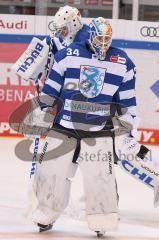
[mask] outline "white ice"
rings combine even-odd
[[[64,214],[56,223],[53,230],[47,233],[39,234],[36,226],[31,221],[25,217],[25,211],[27,204],[27,190],[31,163],[22,161],[16,157],[14,152],[15,146],[21,139],[0,138],[0,143],[0,239],[24,240],[39,239],[65,239],[63,240],[72,239],[95,239],[96,235],[88,229],[86,222],[84,220],[84,214],[82,196],[83,191],[80,172],[78,172],[73,182],[72,187],[71,200],[69,205]],[[129,176],[123,172],[118,168],[116,168],[116,173],[120,198],[119,206],[120,212],[119,230],[116,232],[111,232],[107,233],[106,238],[109,240],[159,240],[159,209],[154,209],[153,204],[153,191]],[[159,147],[150,146],[154,151],[159,153]]]

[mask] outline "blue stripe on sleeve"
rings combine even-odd
[[[121,82],[122,82],[123,78],[122,76],[115,75],[114,77],[114,75],[110,73],[106,73],[105,78],[105,83],[108,83],[113,85],[120,86]]]
[[[127,107],[136,106],[136,99],[134,96],[133,98],[120,100],[120,104],[123,105],[120,107]]]
[[[61,85],[63,85],[63,83],[64,81],[62,76],[57,72],[53,69],[52,69],[49,76],[49,79],[53,80]]]
[[[135,79],[131,79],[133,80],[130,80],[126,82],[122,85],[121,84],[120,91],[130,90],[135,89]]]
[[[46,84],[45,84],[42,90],[42,92],[43,92],[48,95],[52,97],[58,97],[59,96],[59,92],[55,89]]]

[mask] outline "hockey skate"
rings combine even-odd
[[[99,238],[100,238],[104,237],[105,233],[104,231],[96,231],[98,239]]]
[[[39,228],[39,232],[45,232],[51,230],[53,226],[53,224],[44,225],[39,223],[37,225]]]

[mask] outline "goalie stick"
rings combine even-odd
[[[32,165],[30,173],[30,178],[35,174],[36,168],[36,161],[38,153],[39,144],[40,138],[40,136],[36,136],[35,138],[34,145],[34,152],[33,154]],[[47,63],[45,67],[46,69],[46,73],[45,80],[46,80],[49,74],[51,61],[52,53],[53,43],[54,45],[53,39],[54,38],[50,37],[50,41],[49,50],[48,56]],[[39,81],[42,75],[42,73],[40,73],[38,77],[35,81],[36,90],[39,98],[40,95],[41,90],[40,92],[40,90]]]
[[[124,171],[137,180],[138,180],[153,190],[154,190],[154,207],[158,207],[159,205],[159,172],[157,172],[154,168],[149,166],[142,161],[142,159],[140,160],[135,159],[132,163],[128,160],[120,160],[119,158],[118,163],[118,164],[123,171]]]
[[[130,160],[124,159],[125,160],[118,159],[118,164],[123,170],[136,179],[140,181],[147,186],[152,189],[154,189],[155,185],[158,180],[159,172],[158,173],[155,169],[144,162],[143,159],[138,158],[134,158],[134,160],[132,161],[128,161]]]
[[[30,215],[33,210],[37,205],[38,204],[36,196],[34,193],[33,186],[34,175],[35,175],[37,163],[38,150],[39,148],[40,136],[35,136],[34,143],[33,157],[31,163],[30,176],[30,180],[28,188],[28,206],[26,212],[26,216],[30,216]],[[38,96],[39,96],[40,92],[39,79],[38,77],[35,82],[35,85]]]
[[[153,190],[154,190],[154,206],[157,207],[159,206],[159,173],[154,167],[147,163],[146,162],[148,154],[151,150],[146,147],[147,146],[141,145],[140,146],[139,152],[135,155],[133,155],[133,158],[131,162],[128,158],[123,160],[118,158],[118,162],[117,163],[120,167],[123,170],[131,176],[137,180],[138,180]],[[117,129],[117,134],[118,136],[118,131],[122,130],[122,133],[129,133],[129,129],[125,126],[128,125],[123,123],[121,129]],[[152,158],[148,160],[155,161],[153,159],[153,157],[150,155]],[[115,129],[114,132],[116,131]]]
[[[28,193],[29,200],[30,198],[28,209],[26,215],[27,213],[28,217],[33,209],[35,209],[38,203],[38,201],[36,195],[34,194],[33,185],[33,181],[36,170],[37,162],[38,150],[39,148],[40,136],[36,136],[34,142],[34,148],[32,161],[30,173],[30,185]],[[49,47],[49,51],[48,56],[47,63],[45,67],[46,73],[45,78],[45,82],[49,74],[51,62],[52,53],[53,39],[52,37],[50,43]],[[52,229],[53,225],[53,224],[46,225],[37,224],[39,228],[39,232],[44,232]],[[42,73],[40,73],[36,79],[35,81],[35,85],[38,96],[39,98],[40,94],[41,90],[40,91],[39,81],[42,75]]]

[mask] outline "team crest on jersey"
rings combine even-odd
[[[85,97],[89,98],[93,98],[99,95],[102,90],[102,89],[104,82],[105,75],[106,69],[92,66],[85,65],[81,65],[80,74],[80,78],[79,87],[80,91]]]

